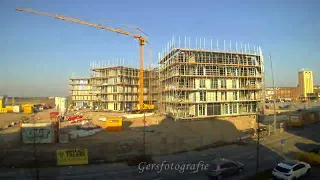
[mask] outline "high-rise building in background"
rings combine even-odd
[[[305,99],[308,98],[308,94],[313,94],[314,90],[313,79],[313,75],[312,71],[308,70],[303,70],[299,72],[298,75],[299,88],[300,96],[301,99]]]

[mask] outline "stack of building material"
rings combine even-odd
[[[107,118],[106,117],[103,117],[98,119],[100,121],[104,121],[105,122]]]
[[[138,118],[146,116],[151,116],[155,113],[147,113],[143,114],[127,114],[122,116],[129,119],[132,118]]]
[[[77,139],[79,138],[93,135],[103,130],[100,128],[96,128],[98,129],[86,130],[82,129],[78,130],[73,130],[69,132],[70,138],[71,139]]]

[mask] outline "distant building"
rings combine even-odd
[[[309,99],[309,96],[313,96],[312,95],[314,92],[313,78],[313,74],[312,71],[308,70],[303,70],[298,73],[298,80],[299,86],[300,98],[303,99]]]
[[[320,92],[320,85],[314,85],[314,89],[313,87],[315,93],[316,91],[317,93]]]
[[[299,99],[299,95],[300,96],[298,87],[279,87],[273,88],[275,89],[268,87],[270,88],[265,88],[265,95],[266,99],[270,100],[273,99],[286,99],[295,100]]]

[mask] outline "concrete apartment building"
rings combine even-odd
[[[87,105],[92,106],[98,107],[102,109],[116,111],[122,111],[136,106],[138,102],[138,77],[139,69],[122,66],[101,67],[97,67],[91,68],[92,74],[90,78],[70,78],[70,91],[72,96],[73,104],[77,106]],[[153,71],[145,70],[144,73],[144,99],[145,103],[152,104],[156,102],[156,90],[158,86],[157,81],[158,72],[155,68]],[[150,71],[151,75],[149,76]]]
[[[162,112],[171,116],[176,119],[188,119],[206,117],[256,114],[261,101],[263,94],[264,69],[262,53],[260,48],[255,48],[247,51],[241,44],[241,49],[231,50],[213,50],[211,40],[211,47],[205,49],[205,44],[200,43],[194,48],[190,48],[190,43],[180,46],[180,42],[175,44],[174,39],[159,57],[160,69],[160,74],[159,81],[161,85],[159,95]]]
[[[83,106],[87,105],[88,106],[92,106],[94,101],[98,100],[97,99],[95,95],[94,95],[92,91],[91,80],[90,78],[69,78],[69,93],[71,96],[73,103],[74,106]]]

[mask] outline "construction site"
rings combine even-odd
[[[103,159],[109,161],[113,161],[127,157],[142,154],[158,155],[188,151],[222,142],[234,142],[241,137],[248,136],[248,129],[257,129],[256,117],[262,105],[264,81],[264,66],[261,48],[248,44],[236,43],[232,46],[232,42],[213,45],[211,38],[206,44],[206,38],[196,39],[184,38],[184,42],[178,37],[173,37],[165,47],[158,55],[157,66],[151,68],[152,57],[148,56],[148,69],[144,63],[144,45],[151,45],[146,35],[141,31],[137,34],[127,32],[120,29],[112,28],[60,15],[51,14],[25,9],[16,9],[16,10],[54,18],[129,36],[138,40],[140,51],[139,68],[130,67],[124,63],[113,64],[94,63],[89,65],[90,73],[87,77],[69,77],[69,87],[70,97],[69,101],[64,97],[55,97],[55,109],[44,110],[33,115],[29,114],[19,114],[14,118],[8,113],[5,117],[15,122],[7,126],[0,132],[5,141],[5,150],[3,165],[21,161],[21,157],[31,156],[33,152],[28,144],[36,143],[39,155],[43,161],[56,162],[56,157],[51,156],[59,149],[71,149],[77,147],[86,148],[89,152],[89,160]],[[39,129],[38,135],[32,134],[35,129]],[[184,120],[202,120],[188,122]],[[44,134],[44,130],[50,133]]]
[[[214,50],[196,49],[192,49],[177,47],[172,47],[168,53],[159,59],[160,68],[144,71],[144,78],[143,99],[144,103],[155,104],[159,112],[177,119],[188,119],[205,117],[245,115],[256,114],[263,91],[263,57],[260,49],[256,52],[238,52],[234,51],[228,52]],[[76,104],[80,101],[84,101],[89,105],[95,107],[99,107],[106,110],[123,111],[130,111],[133,107],[137,106],[138,98],[138,77],[139,69],[137,69],[121,66],[116,66],[112,67],[100,67],[92,68],[93,73],[92,77],[82,81],[76,78],[71,79],[71,85],[72,98]]]
[[[192,49],[175,46],[172,42],[172,46],[166,53],[159,56],[159,68],[151,70],[144,70],[143,100],[144,104],[156,104],[156,109],[161,113],[177,119],[188,119],[219,116],[253,115],[257,113],[259,104],[263,94],[263,59],[261,49],[254,49],[253,52],[229,51],[200,48],[196,47]],[[132,108],[138,105],[138,95],[139,69],[121,66],[114,66],[112,67],[99,67],[91,68],[92,74],[90,78],[80,80],[76,78],[71,78],[71,94],[75,105],[81,105],[79,102],[85,103],[91,107],[107,110],[116,111],[125,111],[130,112]]]

